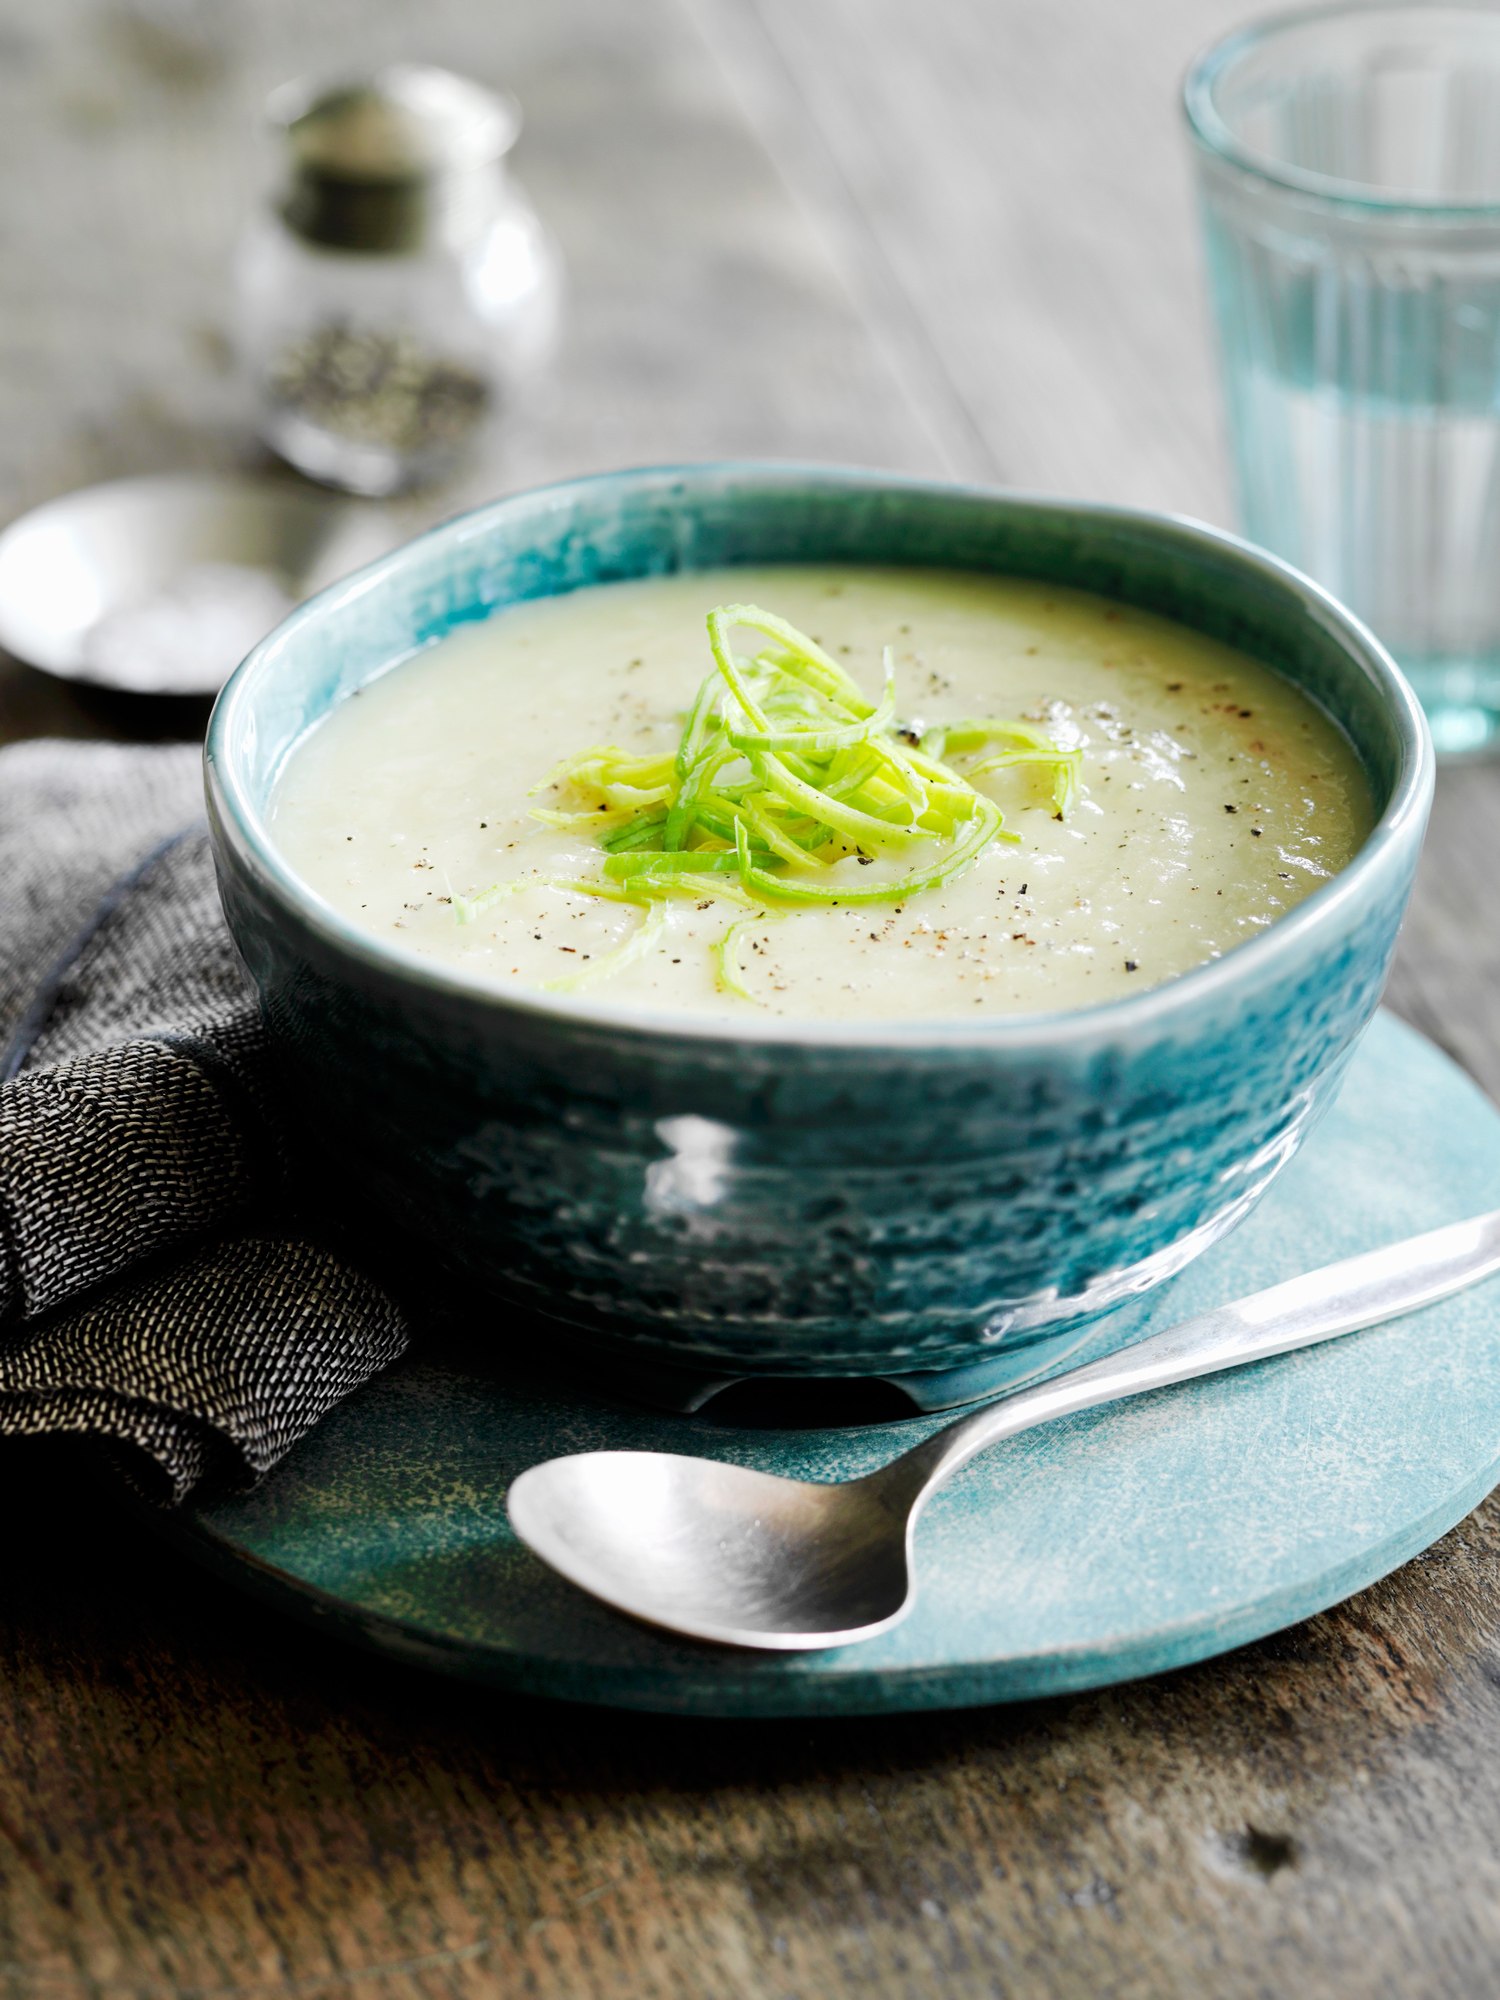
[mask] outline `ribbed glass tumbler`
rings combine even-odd
[[[1363,5],[1285,16],[1249,26],[1204,54],[1187,77],[1186,108],[1196,156],[1212,293],[1221,339],[1240,514],[1245,534],[1315,577],[1366,620],[1395,653],[1423,699],[1440,753],[1500,750],[1500,11],[1476,6]]]

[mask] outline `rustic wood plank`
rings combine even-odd
[[[29,1476],[7,1459],[0,1485],[10,1515],[35,1522],[11,1553],[0,1625],[0,1995],[77,1991],[102,1999],[337,1990],[368,1980],[397,1995],[725,1996],[1104,1994],[1130,2000],[1299,1993],[1471,1999],[1500,1969],[1500,1803],[1486,1773],[1500,1746],[1500,1656],[1493,1615],[1500,1516],[1490,1505],[1398,1577],[1275,1641],[1181,1674],[1065,1702],[872,1722],[728,1725],[567,1710],[453,1689],[309,1636],[183,1568],[92,1495],[35,1519]]]
[[[1071,493],[1228,520],[1218,411],[1178,93],[1182,71],[1197,50],[1244,16],[1242,0],[1154,0],[1121,8],[1070,0],[1041,9],[978,9],[965,0],[692,0],[772,149],[819,218],[873,319],[902,333],[908,374],[957,472],[1045,492]]]
[[[1496,1100],[1500,1100],[1500,874],[1494,862],[1500,851],[1500,766],[1486,763],[1446,767],[1441,771],[1427,843],[1387,997],[1387,1002],[1462,1063]]]
[[[626,463],[749,453],[935,466],[918,417],[809,227],[736,112],[710,54],[670,0],[640,0],[627,11],[587,0],[494,15],[459,0],[428,0],[417,28],[399,0],[373,0],[309,10],[295,0],[213,5],[210,0],[65,0],[43,12],[10,0],[0,12],[0,166],[7,180],[5,255],[10,306],[0,327],[0,519],[89,480],[183,465],[228,466],[256,458],[232,364],[226,277],[235,233],[261,171],[253,124],[263,90],[287,75],[416,53],[516,89],[529,116],[518,167],[562,242],[572,278],[568,331],[552,394],[468,480],[410,503],[401,518],[419,524],[500,489]]]
[[[742,455],[942,469],[917,409],[802,215],[737,114],[710,52],[669,0],[640,0],[627,12],[590,0],[495,17],[454,0],[424,7],[419,53],[516,89],[529,115],[519,168],[564,249],[571,285],[564,341],[552,377],[514,412],[494,452],[452,483],[382,508],[408,534],[497,493],[618,465]],[[168,468],[253,469],[264,463],[233,368],[227,277],[235,233],[260,175],[253,120],[264,90],[290,73],[385,60],[410,49],[409,11],[392,0],[309,13],[291,0],[238,8],[188,0],[100,9],[78,0],[41,15],[11,2],[0,14],[0,172],[14,194],[3,207],[8,309],[0,324],[0,521],[80,484]],[[63,701],[12,667],[0,671],[0,739],[65,725]],[[128,703],[92,717],[106,733],[175,733],[184,719]]]

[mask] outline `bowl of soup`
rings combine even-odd
[[[1208,527],[1140,512],[839,470],[737,465],[614,473],[500,501],[429,533],[306,603],[244,662],[215,709],[206,756],[211,821],[227,919],[261,996],[289,1114],[358,1202],[494,1302],[494,1348],[536,1344],[538,1314],[627,1376],[885,1375],[936,1380],[1009,1356],[1018,1368],[1169,1277],[1246,1215],[1327,1108],[1382,989],[1431,802],[1432,755],[1416,700],[1373,636],[1315,585],[1264,553]]]

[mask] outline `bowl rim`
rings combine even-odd
[[[1227,531],[1187,516],[968,483],[799,461],[735,460],[622,468],[505,495],[442,522],[309,598],[249,653],[218,695],[204,743],[205,784],[214,842],[232,849],[266,894],[325,947],[436,998],[465,1002],[486,1014],[649,1043],[686,1040],[723,1046],[789,1045],[825,1051],[1056,1047],[1160,1029],[1184,1011],[1214,1002],[1224,991],[1273,973],[1278,963],[1299,951],[1308,933],[1336,924],[1346,905],[1360,896],[1369,877],[1424,824],[1436,776],[1432,741],[1418,698],[1376,636],[1325,589],[1283,560]],[[1141,526],[1228,556],[1303,600],[1380,688],[1397,724],[1402,747],[1388,802],[1352,861],[1287,914],[1224,953],[1142,992],[1080,1008],[996,1014],[977,1024],[956,1016],[906,1019],[727,1019],[524,989],[492,988],[415,950],[362,930],[298,877],[278,852],[231,753],[235,726],[253,703],[258,673],[311,625],[376,589],[419,548],[468,542],[506,511],[540,504],[554,510],[592,489],[697,482],[704,486],[784,484],[790,479],[829,490],[933,495]],[[381,673],[416,656],[416,647]]]

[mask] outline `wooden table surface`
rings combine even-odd
[[[513,1995],[827,2000],[827,1996],[1059,1996],[1059,2000],[1487,1995],[1500,1985],[1500,1511],[1488,1503],[1410,1567],[1324,1617],[1207,1666],[1099,1694],[1018,1708],[842,1724],[709,1725],[505,1702],[371,1661],[284,1625],[150,1544],[53,1452],[0,1461],[9,1552],[0,1604],[0,2000],[30,1996]],[[591,468],[741,454],[869,463],[1228,517],[1221,446],[1175,86],[1186,59],[1236,17],[1239,0],[510,0],[54,0],[0,5],[0,520],[66,488],[129,471],[256,462],[228,357],[225,264],[256,165],[251,115],[263,90],[290,74],[410,54],[511,84],[528,110],[519,167],[570,262],[568,333],[551,393],[515,416],[496,462],[397,511],[413,529],[488,494]],[[1500,767],[1448,770],[1391,997],[1500,1096]],[[202,711],[80,699],[36,672],[0,664],[0,735],[193,733]]]

